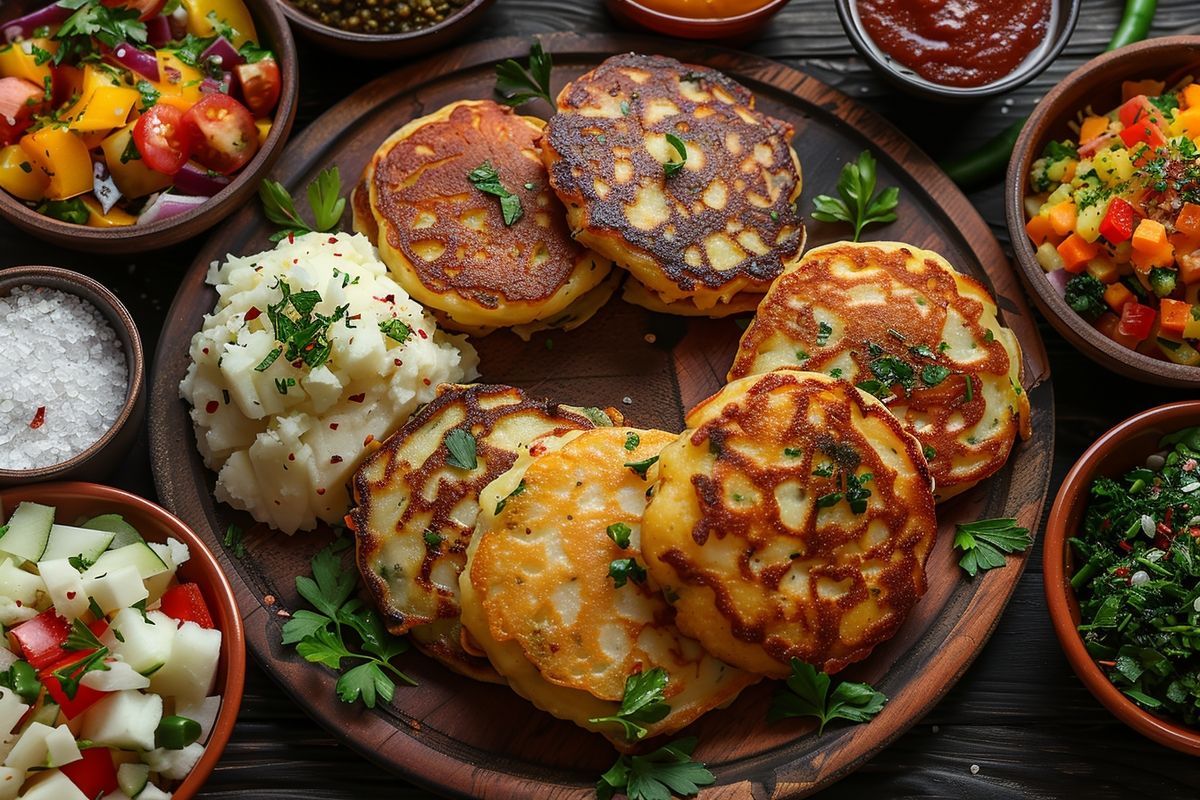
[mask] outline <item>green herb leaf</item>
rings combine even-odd
[[[59,681],[61,689],[68,699],[74,699],[78,691],[82,677],[91,671],[106,671],[110,669],[103,659],[110,653],[107,647],[101,647],[82,660],[55,670],[52,674]]]
[[[1017,526],[1014,518],[997,518],[957,524],[953,546],[964,553],[958,564],[973,578],[978,572],[1005,565],[1004,553],[1024,552],[1034,543],[1027,529]]]
[[[623,447],[628,451],[632,452],[640,445],[640,435],[631,431],[626,433],[626,440]]]
[[[519,106],[534,99],[543,99],[553,108],[555,104],[550,91],[550,77],[553,66],[551,55],[543,50],[540,41],[534,40],[530,48],[528,69],[524,68],[515,59],[508,59],[495,67],[496,81],[494,91],[500,103],[512,106]]]
[[[522,216],[522,209],[519,197],[508,191],[501,182],[498,173],[490,163],[486,161],[467,174],[468,180],[479,191],[499,198],[502,216],[505,225],[510,226]]]
[[[837,189],[840,199],[825,195],[820,195],[814,198],[813,218],[827,222],[847,222],[854,226],[854,241],[859,241],[863,229],[869,224],[895,221],[897,217],[895,212],[899,199],[899,190],[895,187],[888,188],[879,194],[875,194],[876,180],[876,162],[869,151],[863,151],[855,162],[845,163],[837,183]]]
[[[950,369],[941,365],[933,364],[928,364],[923,367],[921,371],[921,379],[924,384],[929,387],[933,387],[938,385],[946,379],[951,373]]]
[[[683,168],[687,161],[688,156],[685,142],[673,133],[667,133],[665,136],[666,140],[676,152],[679,157],[678,161],[673,159],[667,162],[663,165],[665,175],[668,179],[677,173]]]
[[[715,777],[704,765],[690,760],[697,742],[693,736],[663,746],[645,755],[622,755],[608,771],[602,775],[596,786],[597,800],[610,800],[617,792],[623,792],[629,800],[668,800],[673,794],[682,797],[695,796],[701,787],[715,783]]]
[[[611,716],[592,718],[588,721],[593,724],[615,723],[621,725],[626,740],[635,741],[644,738],[649,730],[641,723],[652,724],[661,720],[669,714],[671,708],[665,701],[664,692],[668,679],[666,671],[659,666],[647,671],[628,676],[625,684],[623,698],[617,713]]]
[[[640,461],[632,462],[626,462],[623,466],[631,469],[640,477],[645,481],[647,478],[647,471],[660,459],[657,455]]]
[[[401,320],[393,318],[379,323],[379,329],[384,335],[401,344],[405,344],[411,335],[411,328]]]
[[[439,533],[431,529],[426,529],[423,533],[423,539],[427,546],[434,549],[439,549],[445,538]]]
[[[882,710],[888,698],[866,683],[838,682],[830,693],[831,677],[794,657],[791,662],[792,674],[786,681],[786,688],[780,688],[773,697],[768,714],[768,722],[774,722],[785,718],[811,716],[819,719],[818,736],[822,733],[826,725],[836,718],[858,723],[869,721]]]
[[[524,479],[522,479],[516,487],[504,498],[499,501],[496,506],[494,511],[494,515],[499,515],[507,505],[508,500],[525,492],[526,486]]]
[[[240,560],[244,557],[246,552],[243,540],[244,533],[240,527],[234,524],[229,524],[223,538],[223,543],[226,548],[232,549],[236,558]]]
[[[72,628],[62,648],[70,651],[97,650],[103,647],[102,643],[86,624],[77,618],[72,624]]]
[[[63,200],[49,200],[42,203],[36,209],[38,213],[66,222],[79,225],[86,224],[90,216],[87,208],[79,197]]]
[[[275,181],[265,180],[259,185],[259,195],[267,218],[283,228],[271,237],[271,241],[277,241],[290,235],[302,235],[312,232],[328,232],[336,228],[344,211],[346,201],[341,195],[342,190],[338,166],[333,166],[322,171],[307,188],[306,193],[315,223],[311,227],[297,211],[293,198],[281,184]]]
[[[608,575],[613,579],[615,588],[623,588],[629,580],[639,584],[645,582],[647,575],[645,568],[633,558],[625,558],[623,559],[616,559],[610,562]]]
[[[449,455],[445,462],[450,466],[464,470],[474,470],[478,466],[477,453],[477,443],[475,437],[468,431],[460,428],[452,431],[446,436],[445,445]]]
[[[625,522],[619,522],[611,524],[607,527],[606,532],[608,536],[619,548],[624,549],[628,548],[630,544],[631,529]]]

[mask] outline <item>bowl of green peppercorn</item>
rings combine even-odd
[[[494,0],[275,0],[296,32],[318,46],[353,58],[372,59],[407,59],[441,48],[460,37],[478,22],[481,16]]]

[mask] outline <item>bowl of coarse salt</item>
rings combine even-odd
[[[0,486],[67,479],[101,480],[116,467],[132,445],[144,415],[144,358],[140,336],[129,312],[109,290],[90,278],[68,270],[42,266],[23,266],[0,271]]]

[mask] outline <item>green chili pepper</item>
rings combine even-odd
[[[11,665],[10,670],[13,690],[24,700],[30,703],[37,699],[41,692],[42,686],[35,671],[31,665],[24,661],[16,661]]]
[[[1106,50],[1111,51],[1146,38],[1152,23],[1157,7],[1157,0],[1127,0],[1123,16]]]
[[[197,741],[201,734],[201,727],[199,723],[189,718],[177,715],[163,717],[160,722],[155,732],[155,746],[173,750],[180,750]]]

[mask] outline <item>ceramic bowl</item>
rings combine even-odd
[[[1052,0],[1051,18],[1045,39],[1030,55],[1009,74],[988,84],[972,87],[947,86],[930,81],[895,60],[876,45],[864,26],[858,8],[858,0],[836,0],[836,8],[843,27],[852,44],[869,64],[884,78],[894,85],[917,96],[940,102],[968,102],[1003,93],[1027,83],[1047,68],[1063,50],[1073,31],[1078,18],[1081,0]]]
[[[180,581],[197,583],[222,637],[221,651],[215,685],[222,698],[222,703],[203,755],[191,772],[173,792],[174,800],[188,800],[198,792],[218,761],[231,735],[242,698],[245,673],[245,653],[244,632],[233,592],[215,557],[199,536],[172,514],[147,500],[119,489],[91,483],[60,482],[0,490],[0,503],[8,513],[20,501],[30,501],[56,507],[56,522],[72,524],[83,518],[109,513],[119,513],[149,542],[165,542],[169,536],[183,542],[189,547],[190,559],[178,569]]]
[[[1074,553],[1066,541],[1079,530],[1088,501],[1090,484],[1099,476],[1118,477],[1143,464],[1148,456],[1160,450],[1159,442],[1163,436],[1184,428],[1200,425],[1200,401],[1187,401],[1156,407],[1125,420],[1101,436],[1077,461],[1065,478],[1052,507],[1043,539],[1044,590],[1054,630],[1074,671],[1095,697],[1122,722],[1153,741],[1189,754],[1200,756],[1200,731],[1152,714],[1137,705],[1112,684],[1087,651],[1077,628],[1080,623],[1080,609],[1069,580],[1075,574]]]
[[[739,15],[714,18],[695,18],[678,16],[659,11],[635,0],[606,0],[607,9],[623,25],[643,28],[660,34],[682,38],[704,40],[723,40],[729,43],[741,43],[760,33],[774,15],[786,4],[789,0],[770,0],[760,7]]]
[[[1200,368],[1181,365],[1147,356],[1114,342],[1086,322],[1068,306],[1036,260],[1036,251],[1025,232],[1024,199],[1030,167],[1049,141],[1075,135],[1067,125],[1088,105],[1100,111],[1120,105],[1122,81],[1146,78],[1166,78],[1182,70],[1200,68],[1200,36],[1174,36],[1145,41],[1094,58],[1066,77],[1040,101],[1020,133],[1009,166],[1005,190],[1007,221],[1020,276],[1038,308],[1056,330],[1085,355],[1106,368],[1133,379],[1163,385],[1195,389],[1200,388]]]
[[[202,233],[253,199],[261,182],[282,152],[293,123],[297,101],[298,69],[296,47],[286,20],[273,0],[243,0],[253,17],[262,44],[273,51],[280,66],[282,87],[271,130],[257,153],[229,184],[206,203],[179,215],[147,224],[105,228],[97,228],[61,221],[39,213],[5,191],[0,190],[0,215],[31,235],[67,248],[102,254],[127,254],[167,247]],[[48,3],[43,0],[18,0],[12,4],[0,2],[0,21],[14,18],[22,13]]]
[[[399,60],[412,58],[449,45],[461,37],[479,22],[482,14],[495,0],[472,0],[442,21],[428,27],[406,32],[390,34],[372,34],[348,31],[323,23],[299,10],[287,0],[269,0],[280,10],[298,33],[319,47],[353,58]]]
[[[115,295],[93,279],[69,270],[44,266],[21,266],[0,271],[0,296],[7,296],[14,288],[25,285],[55,289],[78,296],[94,305],[110,324],[125,354],[128,373],[127,396],[113,426],[93,444],[81,453],[59,464],[27,470],[0,470],[0,487],[51,480],[78,479],[100,479],[110,474],[126,455],[136,438],[145,416],[144,374],[145,364],[141,338],[132,316]]]

